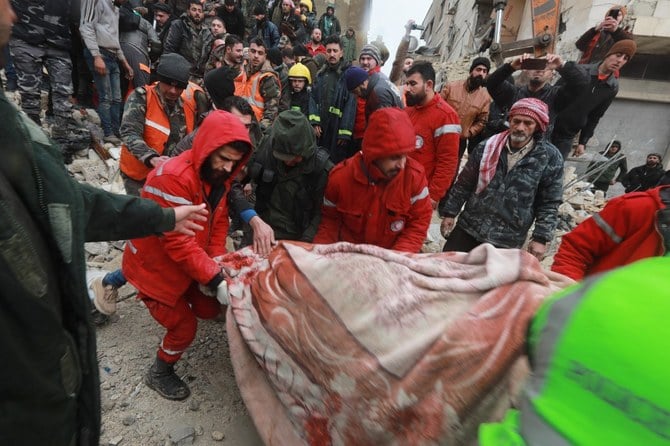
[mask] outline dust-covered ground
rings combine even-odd
[[[119,302],[117,312],[107,324],[98,328],[98,353],[102,398],[102,426],[101,445],[111,444],[152,446],[179,444],[214,445],[262,445],[240,395],[228,355],[228,347],[224,321],[200,321],[195,341],[177,365],[176,371],[191,387],[191,397],[179,402],[166,400],[144,385],[143,376],[155,358],[156,349],[165,331],[153,319],[143,304],[134,297],[134,290],[128,285],[120,289],[123,301]]]

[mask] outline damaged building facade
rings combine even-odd
[[[647,154],[653,152],[664,154],[664,164],[667,170],[670,163],[670,72],[667,68],[670,64],[670,0],[622,1],[629,11],[623,24],[634,34],[638,47],[637,55],[621,71],[619,94],[601,121],[586,151],[600,150],[612,139],[621,140],[628,159],[629,168],[643,163]],[[422,36],[428,46],[437,48],[440,62],[455,62],[467,56],[482,54],[488,55],[487,49],[494,24],[494,0],[434,0],[423,22],[425,29]],[[580,54],[575,45],[576,40],[589,28],[600,22],[608,9],[618,3],[572,0],[564,0],[560,6],[560,22],[555,51],[562,55],[565,60],[577,60]],[[504,11],[501,39],[503,43],[532,38],[531,0],[509,0]]]

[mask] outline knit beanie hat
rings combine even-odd
[[[380,65],[382,59],[378,48],[375,46],[371,44],[366,44],[362,49],[359,55],[359,61],[361,56],[366,55],[372,57],[376,61],[378,65]]]
[[[473,69],[480,65],[481,65],[485,66],[489,71],[491,67],[491,63],[489,59],[485,57],[478,57],[473,60],[469,70],[471,73]]]
[[[348,90],[352,91],[366,80],[368,79],[368,73],[363,69],[359,67],[353,66],[347,69],[344,74],[346,85]]]
[[[267,50],[267,58],[271,63],[272,65],[277,66],[282,64],[283,62],[281,51],[279,48],[274,47]]]
[[[156,70],[157,76],[159,81],[184,89],[187,87],[189,80],[189,75],[191,68],[191,64],[182,56],[176,53],[168,53],[162,55],[159,61],[159,64]]]
[[[218,109],[222,109],[224,100],[229,97],[234,95],[235,88],[234,81],[238,73],[234,68],[227,66],[224,66],[207,72],[204,77],[204,86],[212,101],[217,108]]]
[[[663,159],[661,154],[659,153],[650,153],[646,156],[648,157],[651,156],[655,156],[659,158],[659,161],[663,161],[661,160]]]
[[[634,55],[636,51],[637,46],[634,40],[630,39],[623,39],[625,40],[620,40],[615,43],[610,48],[605,57],[607,57],[613,54],[620,53],[627,55],[631,60]]]
[[[231,5],[236,5],[237,0],[224,0],[224,5],[233,6]]]
[[[516,115],[520,115],[529,117],[535,120],[541,131],[545,132],[549,123],[549,115],[547,103],[535,98],[524,98],[513,104],[509,112],[509,116],[510,118]]]
[[[254,7],[253,14],[256,15],[266,15],[267,13],[266,9],[263,5],[259,4]]]

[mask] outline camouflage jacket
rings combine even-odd
[[[144,130],[146,113],[147,109],[146,102],[146,91],[144,87],[139,87],[132,92],[126,101],[120,130],[121,138],[128,148],[131,154],[141,161],[146,164],[149,159],[155,156],[158,156],[158,152],[153,148],[149,147],[144,140]],[[156,87],[156,92],[159,97],[170,122],[170,134],[162,154],[167,155],[173,151],[173,147],[187,134],[186,120],[182,99],[180,97],[173,107],[167,107],[165,102],[161,96],[160,91]]]
[[[199,30],[195,28],[193,24],[185,13],[178,19],[173,21],[164,43],[163,53],[178,53],[188,60],[192,65],[191,74],[196,77],[203,77],[205,66],[209,58],[209,53],[214,39],[209,29],[203,25]]]
[[[479,176],[480,165],[486,140],[476,147],[439,210],[441,216],[455,217],[459,215],[457,225],[477,240],[490,243],[499,248],[520,248],[524,243],[531,225],[535,222],[532,239],[541,243],[550,242],[558,222],[557,210],[562,201],[563,185],[563,159],[559,151],[550,143],[536,139],[534,147],[508,171],[507,149],[503,148],[494,176],[486,188],[480,194],[475,194]],[[461,212],[464,203],[466,208]]]
[[[79,2],[70,0],[11,0],[11,4],[17,16],[17,22],[14,26],[12,32],[13,37],[20,39],[30,44],[35,45],[47,44],[56,48],[64,50],[70,50],[72,39],[70,31],[70,24],[79,24]]]

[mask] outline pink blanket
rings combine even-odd
[[[493,409],[505,395],[506,380],[513,363],[522,355],[527,324],[543,298],[572,282],[563,276],[543,270],[535,258],[520,250],[499,250],[485,244],[468,253],[404,254],[372,246],[347,244],[321,245],[282,242],[267,259],[259,259],[249,249],[227,255],[223,261],[234,278],[229,281],[230,307],[228,329],[232,360],[242,395],[264,441],[271,445],[402,445],[463,444],[472,439],[480,422],[490,419]]]

